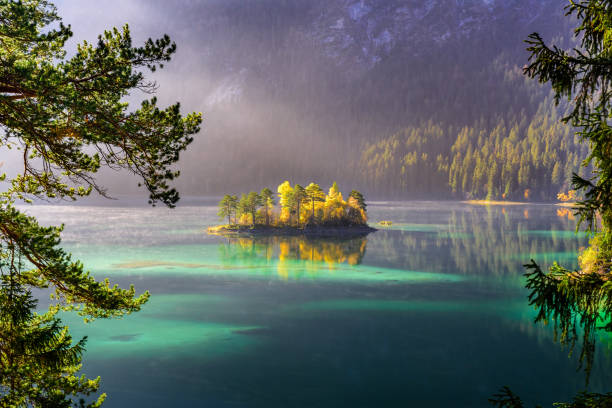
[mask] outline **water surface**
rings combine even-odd
[[[215,207],[203,205],[176,208],[34,206],[26,209],[46,224],[65,223],[63,246],[85,262],[94,275],[124,285],[134,283],[138,291],[149,289],[153,297],[141,312],[118,320],[99,320],[86,326],[76,316],[64,316],[75,336],[89,335],[83,370],[90,376],[102,376],[102,390],[109,394],[106,407],[197,407],[410,407],[487,407],[487,399],[503,385],[508,385],[526,401],[546,404],[568,398],[584,387],[584,374],[576,372],[577,362],[554,341],[551,329],[532,324],[534,313],[527,304],[522,265],[532,259],[545,265],[557,260],[569,267],[576,267],[576,251],[587,243],[587,236],[574,234],[575,223],[570,214],[550,205],[487,207],[448,202],[370,203],[370,221],[392,220],[394,225],[367,236],[350,239],[302,239],[295,237],[229,239],[205,234],[205,227],[217,223]],[[602,392],[611,378],[605,367],[609,358],[603,352],[594,370],[589,389]]]

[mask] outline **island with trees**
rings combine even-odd
[[[238,234],[255,235],[292,235],[301,234],[325,236],[364,235],[377,230],[367,225],[367,206],[363,195],[358,190],[352,190],[345,201],[335,181],[326,194],[320,186],[314,182],[305,187],[297,183],[292,187],[289,181],[285,181],[277,187],[277,195],[267,187],[259,192],[254,191],[242,195],[240,199],[235,195],[225,195],[219,203],[219,217],[228,223],[208,228],[208,233],[226,235]]]

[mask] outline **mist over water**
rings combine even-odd
[[[65,223],[63,246],[84,262],[95,276],[125,286],[133,282],[138,292],[150,290],[153,298],[140,312],[118,320],[100,320],[86,326],[74,314],[63,315],[75,337],[89,335],[84,371],[91,376],[102,375],[102,390],[109,394],[108,406],[213,406],[217,407],[322,406],[435,406],[488,407],[487,399],[502,385],[507,384],[528,402],[546,403],[566,399],[584,387],[584,374],[576,371],[577,361],[553,341],[552,329],[533,324],[534,312],[527,304],[522,265],[531,258],[546,266],[556,259],[568,267],[576,267],[576,251],[588,241],[584,235],[574,235],[575,220],[553,205],[475,206],[453,202],[377,202],[368,205],[372,226],[381,220],[393,220],[393,224],[367,236],[344,239],[322,239],[291,237],[227,238],[205,234],[206,227],[217,223],[215,205],[193,205],[176,208],[31,206],[23,208],[46,224]],[[611,378],[605,369],[608,356],[597,357],[589,389],[602,391]]]

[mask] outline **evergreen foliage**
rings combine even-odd
[[[575,171],[583,177],[590,174],[590,167],[581,167],[582,160],[589,154],[588,146],[580,143],[572,128],[559,123],[558,109],[551,108],[552,97],[544,101],[536,113],[530,119],[523,113],[510,122],[500,119],[493,127],[482,120],[472,126],[448,127],[431,121],[418,126],[409,127],[375,143],[367,144],[362,154],[361,173],[369,190],[376,192],[394,191],[399,197],[425,193],[446,197],[477,199],[520,199],[553,200],[556,195],[569,189],[572,175]],[[534,193],[525,197],[527,189]]]
[[[0,322],[2,326],[2,377],[0,393],[3,397],[2,406],[70,406],[82,403],[71,398],[80,394],[88,395],[97,390],[98,381],[76,376],[85,340],[73,344],[68,332],[54,316],[60,309],[77,310],[87,319],[120,316],[137,311],[149,298],[148,291],[137,296],[134,287],[123,289],[111,285],[109,281],[96,281],[78,260],[74,259],[59,246],[62,227],[41,227],[35,219],[17,210],[14,204],[19,200],[29,202],[34,198],[74,200],[95,191],[105,196],[105,188],[97,183],[94,175],[102,168],[125,170],[138,176],[149,193],[149,202],[154,205],[158,202],[173,208],[179,198],[178,192],[169,184],[180,174],[174,166],[199,129],[202,115],[194,113],[181,116],[179,103],[160,109],[155,97],[145,100],[135,109],[122,99],[140,89],[146,96],[155,92],[156,84],[146,79],[145,71],[153,72],[169,61],[177,48],[167,35],[155,40],[149,39],[140,47],[133,47],[128,26],[103,32],[95,44],[82,42],[72,56],[67,56],[65,45],[72,35],[70,27],[63,24],[53,5],[45,0],[0,0],[0,148],[20,150],[22,165],[12,174],[1,174],[0,180],[6,183],[0,194],[0,248],[20,255],[28,269],[16,268],[13,257],[2,254],[3,267],[10,270],[10,279],[2,285],[0,297]],[[31,288],[54,288],[54,303],[47,314],[37,315],[31,312],[36,303],[31,294]],[[92,407],[101,404],[101,397]]]
[[[307,195],[306,191],[301,185],[297,184],[294,187],[293,191],[293,195],[296,207],[297,220],[298,228],[300,225],[300,210],[302,202],[306,200],[307,199]]]
[[[1,281],[0,292],[0,407],[69,407],[76,403],[75,398],[79,397],[78,406],[99,407],[105,399],[104,393],[95,400],[87,405],[84,398],[98,391],[100,377],[92,380],[76,375],[81,367],[81,356],[84,350],[86,337],[73,344],[67,328],[62,326],[60,320],[55,317],[57,308],[41,315],[34,312],[37,304],[30,291],[20,281],[21,272],[24,267],[20,254],[13,245],[3,245],[0,251],[0,275]]]
[[[292,187],[289,181],[285,181],[277,187],[280,207],[277,212],[275,208],[276,203],[270,189],[264,188],[261,194],[254,192],[243,194],[237,206],[238,224],[255,226],[257,224],[276,227],[294,226],[298,228],[306,226],[340,226],[363,225],[367,224],[367,216],[365,199],[359,191],[352,190],[348,201],[343,199],[336,182],[334,182],[326,196],[319,184],[311,183],[305,188],[298,184]],[[228,199],[235,196],[225,195],[219,203],[220,210],[219,217],[227,217]]]
[[[228,224],[231,224],[231,215],[234,214],[235,216],[238,206],[238,198],[234,195],[225,195],[219,204],[219,210],[217,214],[220,218],[225,218],[226,216],[228,220]]]
[[[595,232],[589,246],[579,256],[580,270],[570,271],[555,263],[546,274],[534,261],[527,265],[527,288],[531,290],[529,301],[538,311],[536,322],[552,322],[559,341],[572,349],[581,341],[580,361],[585,367],[588,382],[590,370],[594,363],[594,354],[597,330],[612,331],[611,267],[612,263],[612,148],[612,132],[608,123],[612,117],[610,96],[612,56],[612,1],[604,0],[571,1],[566,7],[567,15],[576,17],[579,22],[574,34],[580,41],[580,47],[567,51],[555,46],[548,46],[538,33],[532,33],[527,41],[531,55],[529,64],[525,69],[526,75],[552,85],[557,104],[563,97],[573,101],[573,108],[563,120],[577,128],[580,140],[588,144],[590,151],[583,162],[585,166],[591,164],[594,169],[594,176],[587,178],[575,173],[572,178],[573,187],[585,197],[575,207],[576,214],[580,217],[578,226],[584,225],[588,231]],[[597,407],[612,406],[612,394],[581,393],[572,402],[557,405],[565,407]],[[523,406],[519,405],[502,405],[503,397],[493,402],[500,406]]]
[[[265,209],[265,213],[266,225],[270,225],[270,208],[272,208],[276,205],[274,194],[269,188],[265,188],[260,192],[260,196],[262,201],[262,205]]]
[[[310,201],[311,205],[311,217],[309,222],[316,223],[317,219],[315,209],[315,203],[325,202],[325,194],[319,185],[313,182],[311,182],[305,189],[307,197]]]

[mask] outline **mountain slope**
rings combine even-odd
[[[275,0],[243,1],[212,0],[204,2],[181,2],[175,17],[185,22],[185,32],[196,32],[206,52],[190,55],[190,64],[205,67],[207,80],[198,102],[207,119],[206,132],[185,155],[181,186],[184,191],[198,193],[222,193],[272,185],[287,177],[304,183],[314,179],[330,182],[335,179],[359,187],[364,185],[362,152],[375,142],[386,138],[407,127],[434,121],[445,131],[437,143],[452,146],[462,125],[494,129],[502,119],[510,128],[516,121],[532,119],[549,92],[521,76],[521,68],[527,61],[524,40],[531,31],[538,31],[548,38],[572,31],[562,16],[564,2],[548,0],[458,0],[454,1],[378,0]],[[438,190],[452,193],[448,182]],[[375,190],[382,197],[392,192]],[[402,191],[392,191],[394,196],[403,196]]]

